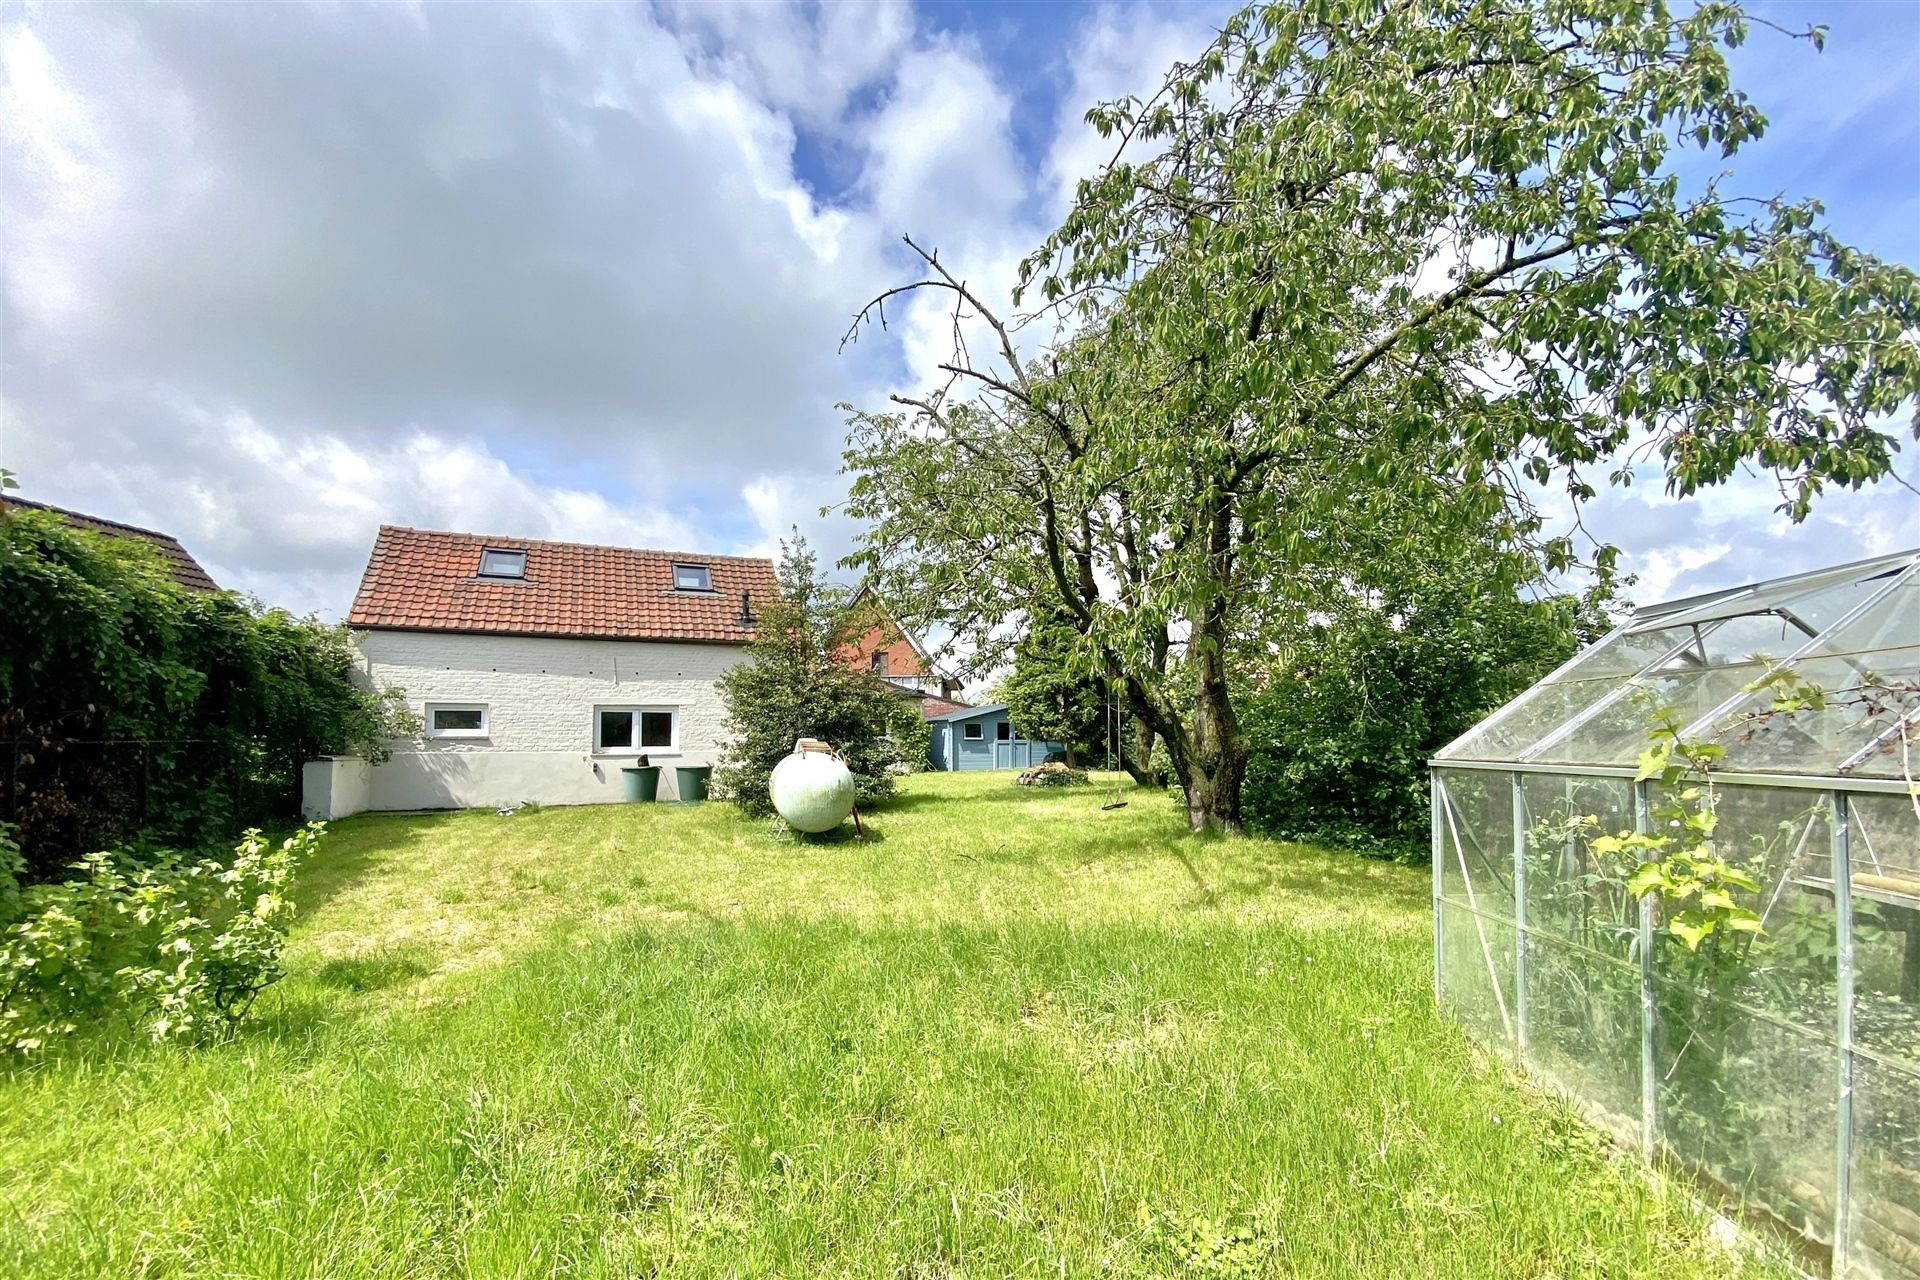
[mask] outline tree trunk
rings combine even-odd
[[[1216,634],[1210,643],[1197,643],[1192,655],[1196,681],[1196,698],[1182,778],[1191,829],[1237,834],[1242,832],[1240,803],[1248,752],[1229,696],[1223,652]],[[1196,629],[1196,642],[1211,627]]]
[[[1152,752],[1157,735],[1151,723],[1139,715],[1130,713],[1128,731],[1132,743],[1120,743],[1120,764],[1136,783],[1144,787],[1163,788],[1167,779],[1155,775],[1152,766]]]
[[[1230,497],[1217,495],[1208,502],[1207,553],[1218,585],[1194,622],[1187,648],[1187,660],[1194,682],[1194,706],[1183,752],[1182,784],[1185,789],[1190,829],[1237,834],[1241,832],[1240,802],[1248,752],[1231,699],[1227,667],[1229,636],[1227,587],[1232,575],[1234,552]]]

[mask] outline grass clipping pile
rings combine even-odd
[[[1090,779],[1086,770],[1073,768],[1063,763],[1055,761],[1042,764],[1022,771],[1017,780],[1020,786],[1078,786],[1089,785]]]

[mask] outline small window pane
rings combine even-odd
[[[651,711],[640,713],[641,727],[641,746],[647,748],[666,748],[672,746],[673,736],[673,714],[669,712],[656,712]]]
[[[710,570],[706,565],[674,565],[674,584],[676,589],[704,591],[711,590]]]
[[[437,708],[434,712],[434,726],[437,731],[446,732],[477,732],[483,727],[483,712],[478,708]]]
[[[624,710],[608,710],[599,713],[599,746],[605,750],[630,749],[634,746],[633,712]]]
[[[1010,741],[1012,737],[1010,721],[1002,721],[996,723],[996,739],[999,741]]]
[[[983,728],[979,723],[974,722],[964,725],[964,738],[968,740],[983,740]]]
[[[522,550],[489,549],[483,550],[479,574],[484,576],[516,578],[524,577],[526,552]]]

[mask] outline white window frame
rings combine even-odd
[[[672,567],[674,589],[680,591],[713,592],[711,569],[708,565],[683,562],[675,562]],[[702,586],[686,586],[681,583],[680,577],[683,570],[690,571],[699,574],[706,584]]]
[[[1015,739],[1011,728],[1010,721],[995,721],[996,732],[995,737],[996,742],[1009,742]]]
[[[679,755],[681,750],[680,740],[681,710],[679,706],[659,705],[602,704],[592,708],[591,732],[594,754],[608,756]],[[629,712],[635,717],[634,736],[637,742],[640,735],[639,716],[644,713],[667,714],[670,718],[670,740],[668,746],[655,746],[607,747],[602,745],[602,714],[608,712]]]
[[[482,739],[491,737],[490,707],[485,704],[441,702],[432,702],[425,705],[425,736],[431,739]],[[435,726],[435,714],[441,711],[477,711],[480,715],[480,725],[478,729],[440,729]]]
[[[984,726],[980,721],[970,721],[964,723],[962,727],[962,735],[963,741],[985,741]]]
[[[483,547],[477,576],[485,578],[501,580],[524,580],[528,556],[525,548],[495,547]],[[515,556],[519,557],[519,571],[510,573],[490,571],[487,566],[489,557],[496,555]]]

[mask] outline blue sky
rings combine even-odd
[[[939,316],[906,306],[893,333],[837,351],[848,312],[907,271],[897,237],[910,231],[996,287],[1062,213],[1073,182],[1100,153],[1080,119],[1096,98],[1151,89],[1172,59],[1199,51],[1226,6],[922,3],[720,5],[667,0],[625,6],[8,6],[0,9],[0,195],[0,463],[22,475],[26,495],[176,532],[227,583],[296,609],[343,612],[378,522],[712,551],[762,550],[796,522],[831,556],[856,532],[818,509],[839,499],[840,400],[872,405],[915,383],[939,353]],[[1920,3],[1835,1],[1754,6],[1781,26],[1827,25],[1825,53],[1761,28],[1734,57],[1736,79],[1772,118],[1771,131],[1736,158],[1733,190],[1820,197],[1842,236],[1884,257],[1920,267]],[[1784,527],[1767,484],[1752,480],[1683,504],[1646,485],[1598,501],[1588,523],[1623,546],[1648,600],[1920,542],[1920,499],[1894,487],[1831,498],[1804,528]],[[1920,479],[1911,445],[1901,473]]]

